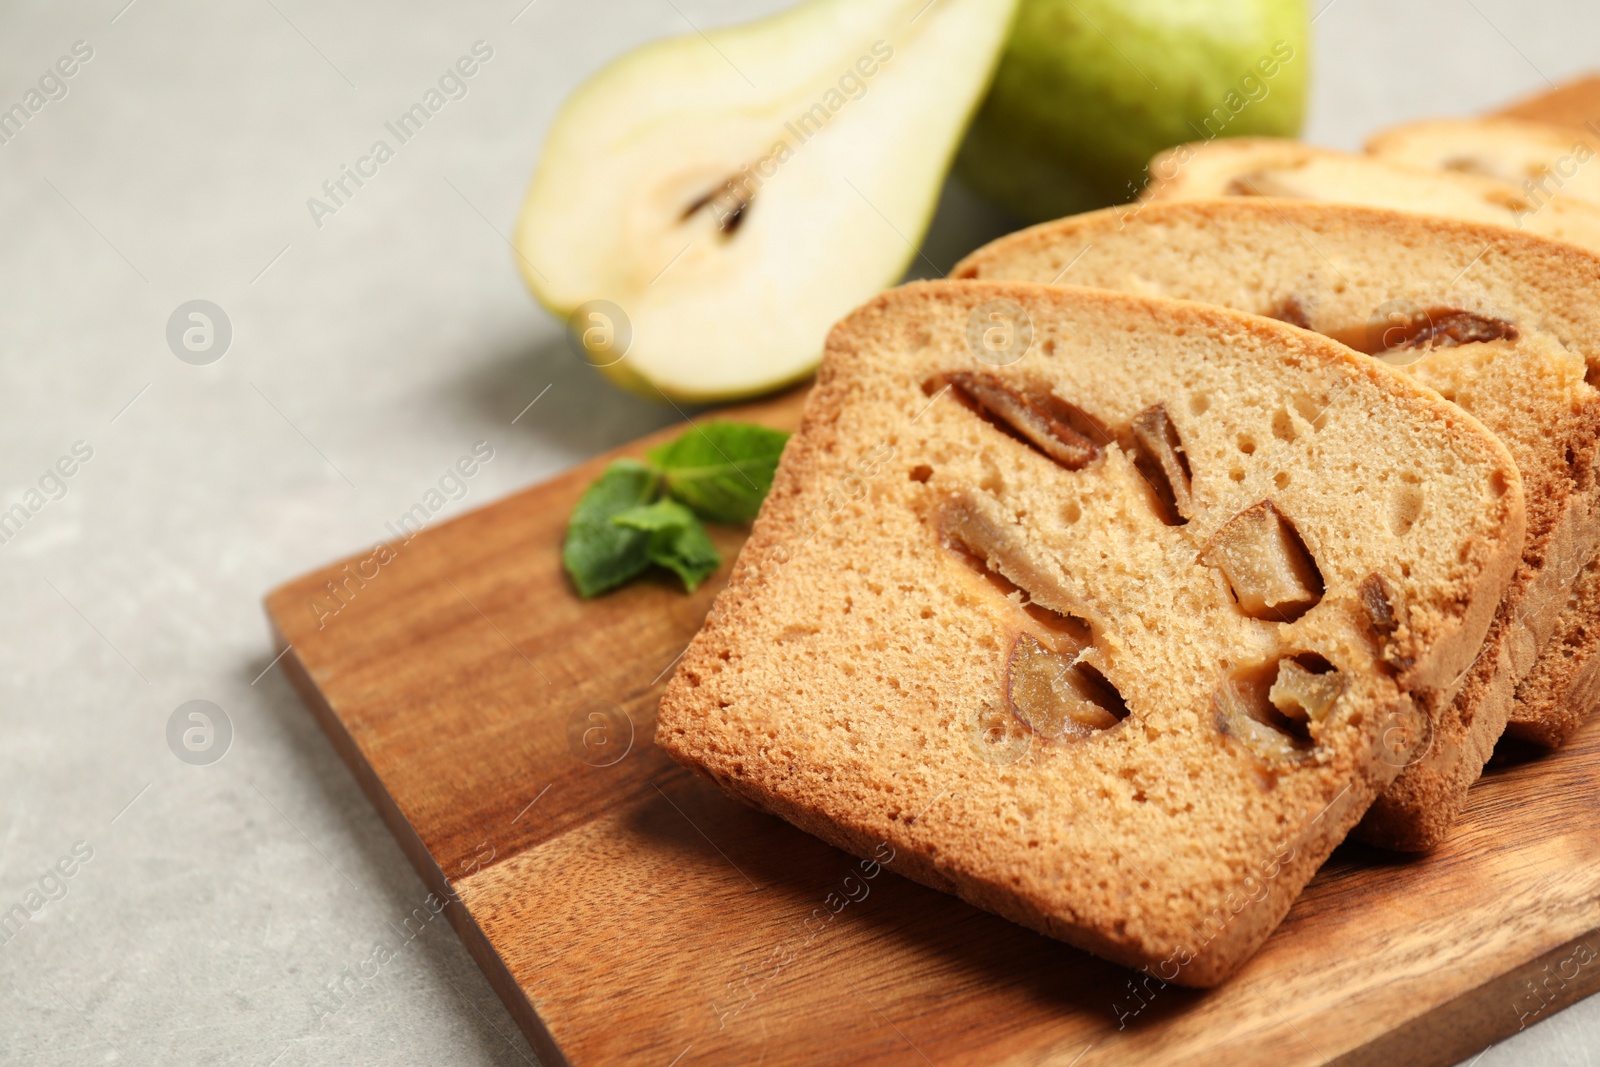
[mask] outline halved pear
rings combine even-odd
[[[678,399],[708,401],[758,394],[800,379],[814,369],[830,324],[904,273],[928,224],[958,142],[988,83],[1016,0],[812,0],[756,23],[652,43],[613,61],[572,94],[552,124],[515,233],[519,264],[537,299],[563,318],[592,301],[610,302],[601,318],[624,314],[627,323],[584,319],[574,335],[595,341],[592,362],[625,386]]]

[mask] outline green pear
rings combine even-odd
[[[802,378],[815,368],[831,323],[903,275],[929,222],[957,145],[989,82],[1014,11],[1016,0],[811,0],[760,22],[652,43],[613,61],[576,90],[553,120],[513,238],[523,276],[540,302],[569,322],[569,332],[591,363],[625,386],[675,399],[713,401],[758,394]]]
[[[960,150],[955,173],[968,187],[1030,222],[1053,218],[1132,199],[1144,185],[1146,164],[1158,151],[1177,144],[1240,135],[1295,136],[1301,127],[1309,69],[1308,23],[1305,0],[1022,0],[993,84]]]

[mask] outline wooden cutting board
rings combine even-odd
[[[585,487],[615,455],[638,455],[673,429],[586,464],[548,483],[284,585],[266,600],[284,668],[430,888],[450,901],[445,913],[547,1065],[633,1063],[680,1067],[696,1064],[1187,1064],[1452,1063],[1600,988],[1600,728],[1586,729],[1562,752],[1500,764],[1474,789],[1461,828],[1438,854],[1407,860],[1349,844],[1334,854],[1257,957],[1225,987],[1204,993],[1135,983],[1131,974],[884,871],[864,880],[858,862],[775,819],[736,804],[667,760],[652,744],[656,704],[673,666],[727,575],[728,566],[690,597],[666,581],[645,580],[587,604],[570,592],[558,565],[566,516]],[[792,429],[804,397],[798,392],[722,414]],[[713,534],[730,561],[744,533],[724,527]]]

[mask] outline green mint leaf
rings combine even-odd
[[[662,470],[668,495],[709,521],[734,523],[752,521],[771,486],[778,461],[789,434],[753,424],[715,420],[690,429],[670,443],[650,450],[648,459]]]
[[[770,488],[788,434],[752,424],[718,421],[691,428],[672,442],[649,451],[649,465],[635,460],[616,460],[585,493],[571,515],[562,553],[563,564],[581,596],[592,597],[632,579],[653,564],[672,570],[691,592],[720,566],[722,558],[700,521],[745,522],[754,518]]]
[[[651,504],[637,506],[612,516],[610,521],[616,526],[645,533],[649,538],[647,552],[649,561],[671,570],[680,577],[690,593],[720,566],[722,559],[700,522],[690,510],[673,500],[663,499]]]
[[[613,462],[587,490],[573,510],[563,546],[562,562],[581,596],[588,598],[620,585],[644,571],[651,564],[650,532],[613,523],[612,517],[649,502],[660,490],[660,474],[637,460],[625,459]]]

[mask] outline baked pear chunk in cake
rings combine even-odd
[[[1441,684],[1471,664],[1522,550],[1522,481],[1506,448],[1463,410],[1343,345],[1274,321],[1203,305],[1080,288],[977,282],[912,283],[869,302],[834,328],[802,422],[728,583],[682,660],[661,702],[656,741],[674,758],[744,799],[858,856],[893,856],[893,870],[1061,940],[1180,985],[1221,982],[1260,946],[1314,872],[1408,758],[1429,727],[1408,690]],[[1413,476],[1437,487],[1436,501],[1401,530],[1390,520],[1395,492]]]
[[[1595,474],[1600,435],[1600,376],[1600,256],[1563,244],[1489,227],[1356,206],[1245,199],[1154,203],[1057,220],[996,240],[957,265],[953,276],[996,280],[1065,282],[1208,302],[1282,319],[1335,338],[1415,378],[1471,413],[1507,444],[1523,475],[1528,517],[1524,557],[1479,657],[1454,685],[1415,694],[1438,708],[1429,744],[1369,812],[1358,836],[1384,847],[1423,851],[1443,841],[1509,721],[1526,719],[1535,739],[1551,744],[1582,718],[1564,709],[1595,701],[1579,665],[1592,657],[1584,642],[1600,638],[1600,618],[1587,614],[1594,597],[1574,596],[1574,578],[1600,546],[1600,483]],[[1439,488],[1409,476],[1394,487],[1389,522],[1402,526],[1436,501]],[[1537,686],[1516,698],[1517,687],[1548,649],[1552,660]]]

